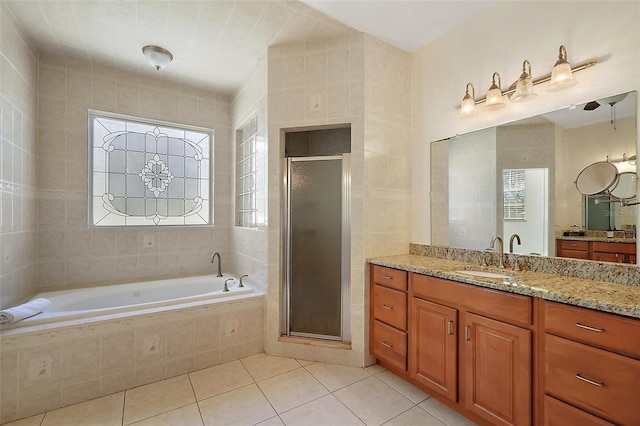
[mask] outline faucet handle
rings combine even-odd
[[[233,282],[233,278],[229,278],[225,280],[224,285],[223,292],[228,292],[230,291],[228,287],[228,283],[229,281]]]
[[[248,277],[248,275],[242,275],[240,278],[238,287],[244,287],[243,280],[243,278]]]

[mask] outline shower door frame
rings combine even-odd
[[[281,334],[286,336],[343,342],[351,342],[351,304],[350,300],[351,282],[351,213],[350,209],[351,197],[351,170],[350,153],[344,153],[340,155],[324,156],[290,157],[284,159],[283,171],[284,199],[284,234],[283,242],[284,256],[282,260],[282,270],[284,277],[284,284],[282,288],[282,297],[283,301],[281,315]],[[342,171],[341,184],[342,197],[341,218],[341,336],[336,336],[319,335],[290,331],[290,293],[292,273],[291,268],[291,195],[290,191],[291,173],[291,163],[296,162],[326,161],[329,160],[341,160]]]

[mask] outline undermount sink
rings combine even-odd
[[[459,271],[455,271],[455,273],[465,274],[468,275],[487,278],[502,279],[511,279],[512,277],[508,275],[490,272],[484,271],[461,270],[457,270]]]

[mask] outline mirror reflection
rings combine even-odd
[[[513,253],[555,255],[596,259],[590,244],[594,241],[623,243],[627,252],[633,247],[633,258],[629,253],[623,260],[635,262],[635,242],[636,208],[631,206],[622,206],[618,199],[635,200],[636,178],[636,92],[629,92],[577,106],[431,143],[431,214],[432,244],[483,250],[487,248],[493,235],[501,235],[506,242],[516,233],[522,244],[514,244]],[[560,247],[565,240],[583,242],[586,252],[577,254],[564,251]],[[599,245],[602,250],[611,248]]]

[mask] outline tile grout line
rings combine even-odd
[[[121,420],[121,425],[124,426],[124,417],[125,411],[126,401],[128,390],[124,390],[122,405]]]
[[[285,424],[284,420],[280,417],[280,415],[273,405],[255,379],[248,370],[248,369],[244,364],[241,359],[241,363],[254,382],[254,384],[258,389],[265,399],[269,404],[276,415],[274,417],[279,417],[277,418],[284,424]],[[297,368],[293,369],[288,371],[293,371],[297,369]],[[302,367],[300,363],[296,360],[300,366],[301,367]],[[267,419],[266,419],[262,421],[264,421],[269,420]],[[271,376],[274,377],[279,376],[277,375],[275,376]],[[272,417],[271,417],[268,419],[274,418]],[[283,374],[285,373],[280,373]],[[265,380],[267,379],[262,379]]]
[[[189,373],[187,373],[187,376],[189,380],[192,390],[194,397],[195,403],[199,413],[202,424],[203,425],[205,425],[204,416],[203,418],[201,410],[199,404],[199,403],[191,377]]]

